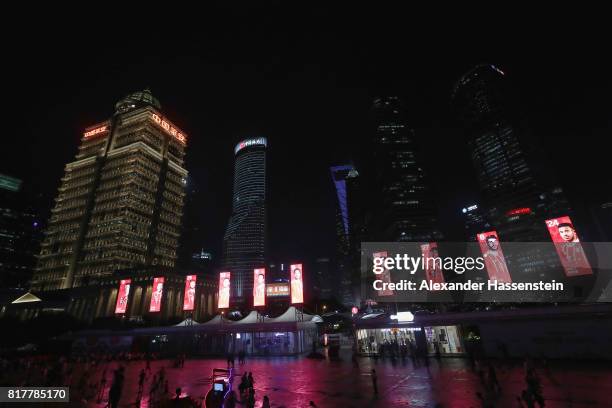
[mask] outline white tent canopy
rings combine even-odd
[[[200,325],[200,323],[192,319],[186,319],[181,322],[173,326],[177,327],[181,327],[190,326]]]
[[[215,317],[208,321],[200,324],[206,326],[221,325],[233,324],[236,323],[232,321],[224,318],[223,319],[222,315],[216,315]]]
[[[269,319],[269,321],[274,323],[291,322],[298,322],[298,312],[294,306],[290,306],[286,312],[279,316],[275,318]],[[311,315],[303,312],[303,317],[302,321],[306,322],[310,322],[317,323],[323,322],[323,320],[320,316],[316,315]]]
[[[239,323],[244,324],[259,323],[266,322],[271,320],[270,318],[262,316],[259,316],[259,321],[258,318],[258,312],[254,310],[247,315],[247,316],[240,320],[235,323]]]

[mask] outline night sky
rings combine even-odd
[[[68,24],[35,22],[23,29],[35,34],[29,40],[6,32],[4,100],[10,104],[3,120],[10,130],[4,132],[0,172],[24,178],[26,190],[42,194],[39,204],[43,210],[50,208],[66,163],[73,160],[84,128],[111,116],[115,102],[129,93],[148,87],[161,102],[164,114],[188,134],[187,164],[193,188],[197,190],[187,211],[192,229],[185,238],[188,248],[204,248],[219,256],[223,231],[231,210],[233,147],[240,137],[265,136],[269,139],[269,196],[270,256],[292,260],[333,254],[335,223],[335,196],[328,167],[349,162],[368,135],[368,114],[373,96],[386,94],[404,97],[422,149],[424,163],[438,197],[442,224],[449,238],[462,239],[459,209],[476,199],[476,187],[465,144],[450,114],[450,93],[455,80],[476,63],[493,63],[503,70],[516,91],[532,131],[537,134],[571,198],[596,200],[612,191],[608,144],[612,134],[612,83],[604,45],[596,45],[597,33],[542,29],[527,21],[457,21],[452,25],[438,19],[430,25],[416,27],[420,16],[384,10],[358,13],[317,8],[288,11],[282,16],[256,6],[202,10],[195,21],[172,26],[142,17],[136,21],[118,20],[116,28],[108,19]]]

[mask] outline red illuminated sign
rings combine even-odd
[[[159,312],[161,309],[161,305],[163,294],[164,285],[165,277],[155,277],[153,283],[153,290],[150,305],[149,312]]]
[[[380,279],[383,283],[391,283],[391,279],[390,272],[387,268],[384,268],[384,271],[379,275]],[[378,290],[378,296],[391,296],[394,294],[394,290],[388,289],[388,285],[384,285],[386,289]],[[388,254],[385,250],[384,252],[379,252],[373,253],[373,258],[387,258]]]
[[[197,275],[189,275],[186,276],[184,293],[184,300],[183,311],[190,311],[194,310],[195,306],[196,286]]]
[[[291,304],[299,304],[303,303],[303,279],[302,272],[303,274],[302,264],[290,264],[291,289]]]
[[[183,134],[175,128],[167,121],[156,114],[152,114],[152,120],[156,123],[162,128],[169,134],[182,143],[186,145],[186,138],[184,134]]]
[[[442,268],[442,263],[441,258],[439,258],[437,243],[435,242],[431,242],[433,243],[423,244],[420,246],[423,257],[425,261],[425,271],[426,279],[434,283],[444,283],[445,281]]]
[[[221,309],[225,308],[229,308],[230,294],[230,284],[231,272],[221,272],[219,276],[219,287],[218,304],[218,308]]]
[[[256,146],[262,146],[266,147],[267,145],[267,140],[264,136],[259,138],[243,140],[236,145],[234,151],[236,155],[240,150],[241,150],[247,147]]]
[[[128,302],[131,283],[131,279],[120,280],[120,285],[117,298],[115,313],[118,314],[122,314],[126,313],[127,306]]]
[[[511,210],[506,213],[506,216],[524,215],[531,214],[531,210],[532,209],[524,207],[526,208],[518,208]]]
[[[107,132],[108,130],[106,125],[105,125],[86,132],[84,134],[84,138],[88,138],[93,136],[96,135]]]
[[[566,276],[569,277],[584,275],[591,275],[592,271],[581,244],[576,231],[570,217],[566,216],[548,220],[545,221],[552,240],[555,244],[556,251],[561,261]]]
[[[488,232],[484,232],[477,235],[478,240],[490,281],[507,282],[511,282],[511,278],[507,266],[499,241],[496,231],[490,231]]]
[[[259,269],[254,269],[253,300],[253,306],[265,306],[266,285],[265,280],[265,271],[264,267]]]

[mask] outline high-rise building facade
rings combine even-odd
[[[505,73],[494,65],[480,65],[473,68],[460,78],[453,89],[452,98],[453,109],[464,133],[480,188],[482,215],[498,233],[500,241],[523,242],[548,242],[550,238],[544,220],[567,215],[573,215],[563,190],[557,183],[552,164],[543,153],[536,138],[525,124],[520,110]],[[562,280],[564,276],[556,252],[534,244],[512,253],[506,249],[505,256],[511,273],[524,280],[553,279]]]
[[[129,95],[116,104],[114,115],[108,120],[85,129],[75,160],[66,165],[65,171],[41,248],[38,267],[31,284],[33,290],[46,290],[63,289],[94,284],[97,278],[110,275],[119,270],[143,266],[174,267],[180,233],[187,172],[183,166],[187,135],[162,115],[160,103],[147,90]]]
[[[0,288],[26,288],[36,263],[36,256],[40,242],[40,236],[39,232],[40,226],[36,213],[23,194],[21,180],[16,178],[0,174]]]
[[[472,204],[461,209],[463,217],[464,225],[464,236],[466,241],[477,241],[477,234],[489,230],[491,226],[487,220],[481,208],[476,204]]]
[[[266,227],[266,155],[267,139],[263,137],[246,139],[238,143],[234,148],[235,161],[233,188],[232,213],[224,234],[223,257],[223,265],[226,271],[231,271],[232,301],[236,303],[252,302],[253,269],[265,266],[267,228]]]
[[[355,208],[359,203],[353,202],[360,199],[356,193],[358,173],[353,165],[332,166],[330,170],[337,196],[336,217],[336,258],[335,267],[330,269],[331,277],[330,281],[331,285],[329,289],[331,296],[338,300],[343,304],[349,307],[359,303],[355,297],[359,292],[359,266],[358,268],[360,242],[355,242],[358,238],[357,233],[360,224],[355,212]],[[325,288],[321,291],[325,293]]]
[[[406,109],[399,97],[381,97],[374,100],[373,109],[373,117],[375,122],[374,137],[371,143],[373,157],[370,165],[365,166],[373,190],[370,189],[372,214],[370,233],[370,239],[384,241],[427,242],[441,239],[438,224],[438,214],[433,195],[424,170],[425,163],[420,162],[414,130],[409,126]]]
[[[504,72],[493,65],[479,65],[467,72],[455,85],[452,96],[453,109],[464,131],[469,150],[479,184],[485,213],[487,218],[498,230],[501,239],[516,241],[532,241],[547,240],[547,233],[542,220],[568,214],[569,206],[562,189],[557,185],[547,158],[538,152],[538,146],[523,124]]]

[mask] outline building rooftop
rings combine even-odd
[[[142,91],[135,92],[125,97],[116,103],[115,107],[116,113],[122,113],[138,108],[145,106],[152,106],[161,111],[161,105],[158,99],[156,99],[148,88]]]

